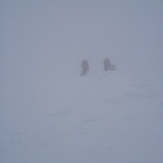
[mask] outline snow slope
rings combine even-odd
[[[163,72],[163,23],[162,19],[163,15],[163,1],[159,0],[138,0],[134,1],[124,0],[54,0],[0,0],[0,17],[1,21],[0,32],[0,163],[163,163]],[[110,57],[111,63],[117,65],[117,70],[113,71],[103,72],[103,61],[105,57]],[[88,59],[90,70],[86,77],[80,77],[81,70],[80,64],[83,59]]]
[[[135,74],[125,73],[118,71],[101,72],[94,74],[89,73],[86,77],[79,77],[79,75],[67,77],[51,77],[51,81],[46,78],[42,78],[42,80],[31,79],[19,79],[20,75],[16,73],[13,81],[3,82],[1,108],[1,124],[0,133],[1,137],[0,148],[0,162],[5,163],[46,163],[109,163],[161,163],[163,159],[162,153],[163,149],[163,132],[162,128],[163,122],[163,103],[162,99],[163,95],[161,74]]]

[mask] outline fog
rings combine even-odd
[[[116,64],[118,69],[125,71],[129,69],[132,71],[143,71],[143,69],[148,69],[152,71],[153,68],[159,69],[162,62],[163,22],[162,24],[163,8],[163,2],[159,0],[153,1],[146,0],[133,2],[134,1],[108,1],[104,0],[100,1],[76,1],[72,0],[68,1],[51,1],[35,0],[21,1],[17,0],[9,1],[1,0],[1,55],[2,75],[5,68],[14,71],[27,71],[31,73],[34,71],[47,74],[49,72],[56,72],[57,75],[65,73],[70,75],[74,74],[78,75],[79,66],[82,59],[86,59],[90,62],[91,72],[94,73],[103,69],[102,64],[104,58],[108,56],[114,64]]]
[[[2,137],[0,152],[3,152],[2,162],[22,162],[23,158],[28,158],[25,162],[75,162],[120,162],[149,163],[149,161],[160,163],[163,161],[161,151],[163,149],[161,128],[162,124],[162,114],[163,52],[163,0],[138,0],[134,1],[128,0],[63,0],[0,0],[0,93],[1,133]],[[112,64],[116,65],[116,71],[105,73],[103,71],[103,62],[105,57],[109,57]],[[87,58],[90,68],[88,74],[84,77],[80,77],[81,69],[81,61]],[[79,141],[73,142],[79,129],[84,136],[83,143]],[[107,148],[104,152],[107,155],[98,150],[103,149],[100,145],[106,144]],[[126,153],[122,148],[128,140],[132,140],[126,148]],[[104,141],[98,144],[95,143],[98,136]],[[110,130],[106,135],[105,130],[109,129],[104,125],[108,122]],[[149,148],[148,152],[141,157],[141,152],[145,150]],[[76,147],[72,147],[72,152],[68,149],[71,142]],[[54,122],[59,125],[55,128],[51,127]],[[152,127],[151,117],[156,120]],[[135,123],[140,119],[144,125]],[[62,139],[68,146],[63,144],[59,144]],[[149,107],[149,113],[150,117],[145,115]],[[60,126],[61,121],[66,123],[67,126],[62,126],[64,123]],[[74,133],[70,136],[67,128]],[[143,121],[144,116],[149,124],[149,125]],[[137,134],[133,130],[133,126],[136,127]],[[152,149],[149,142],[153,143],[154,148]],[[53,139],[49,134],[58,137]],[[72,153],[76,154],[76,158],[72,157]],[[126,133],[121,135],[123,128]],[[154,133],[153,138],[148,134]],[[108,150],[111,152],[108,159]],[[93,140],[91,134],[96,136]],[[142,150],[139,149],[137,145],[140,145]],[[71,111],[65,110],[71,107]],[[105,137],[109,136],[109,142]],[[92,146],[88,145],[92,140]],[[43,141],[45,145],[40,147]],[[43,160],[44,156],[49,160]],[[159,140],[155,142],[152,138]],[[26,156],[25,147],[28,152]],[[56,154],[53,158],[53,151]],[[80,159],[80,152],[83,157]],[[130,151],[131,156],[127,157]],[[131,123],[131,128],[127,125]],[[21,153],[23,157],[18,157]],[[103,113],[97,109],[103,110]],[[152,156],[147,159],[148,155]],[[50,120],[54,117],[54,121]],[[119,157],[115,156],[119,153]],[[43,128],[38,125],[41,124]],[[47,134],[45,131],[47,127]]]

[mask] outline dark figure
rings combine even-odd
[[[105,58],[104,61],[104,71],[112,70],[111,69],[111,64],[109,58]]]
[[[89,68],[89,66],[87,60],[83,60],[82,63],[81,68],[82,66],[82,71],[80,76],[85,76],[86,72],[88,72]]]

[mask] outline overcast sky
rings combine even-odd
[[[131,64],[131,69],[137,65],[142,68],[147,67],[151,64],[161,65],[163,57],[163,1],[161,0],[79,0],[1,0],[0,3],[1,27],[0,26],[1,34],[0,46],[1,52],[1,64],[3,68],[12,65],[17,65],[19,69],[25,67],[37,67],[42,70],[47,66],[49,71],[54,65],[59,66],[61,62],[68,68],[70,63],[73,68],[77,67],[82,59],[88,59],[94,68],[101,63],[104,57],[109,56],[114,64],[121,69],[125,69],[126,64],[128,68]]]

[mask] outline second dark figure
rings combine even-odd
[[[104,61],[104,71],[112,70],[111,69],[111,64],[109,58],[105,58]]]

